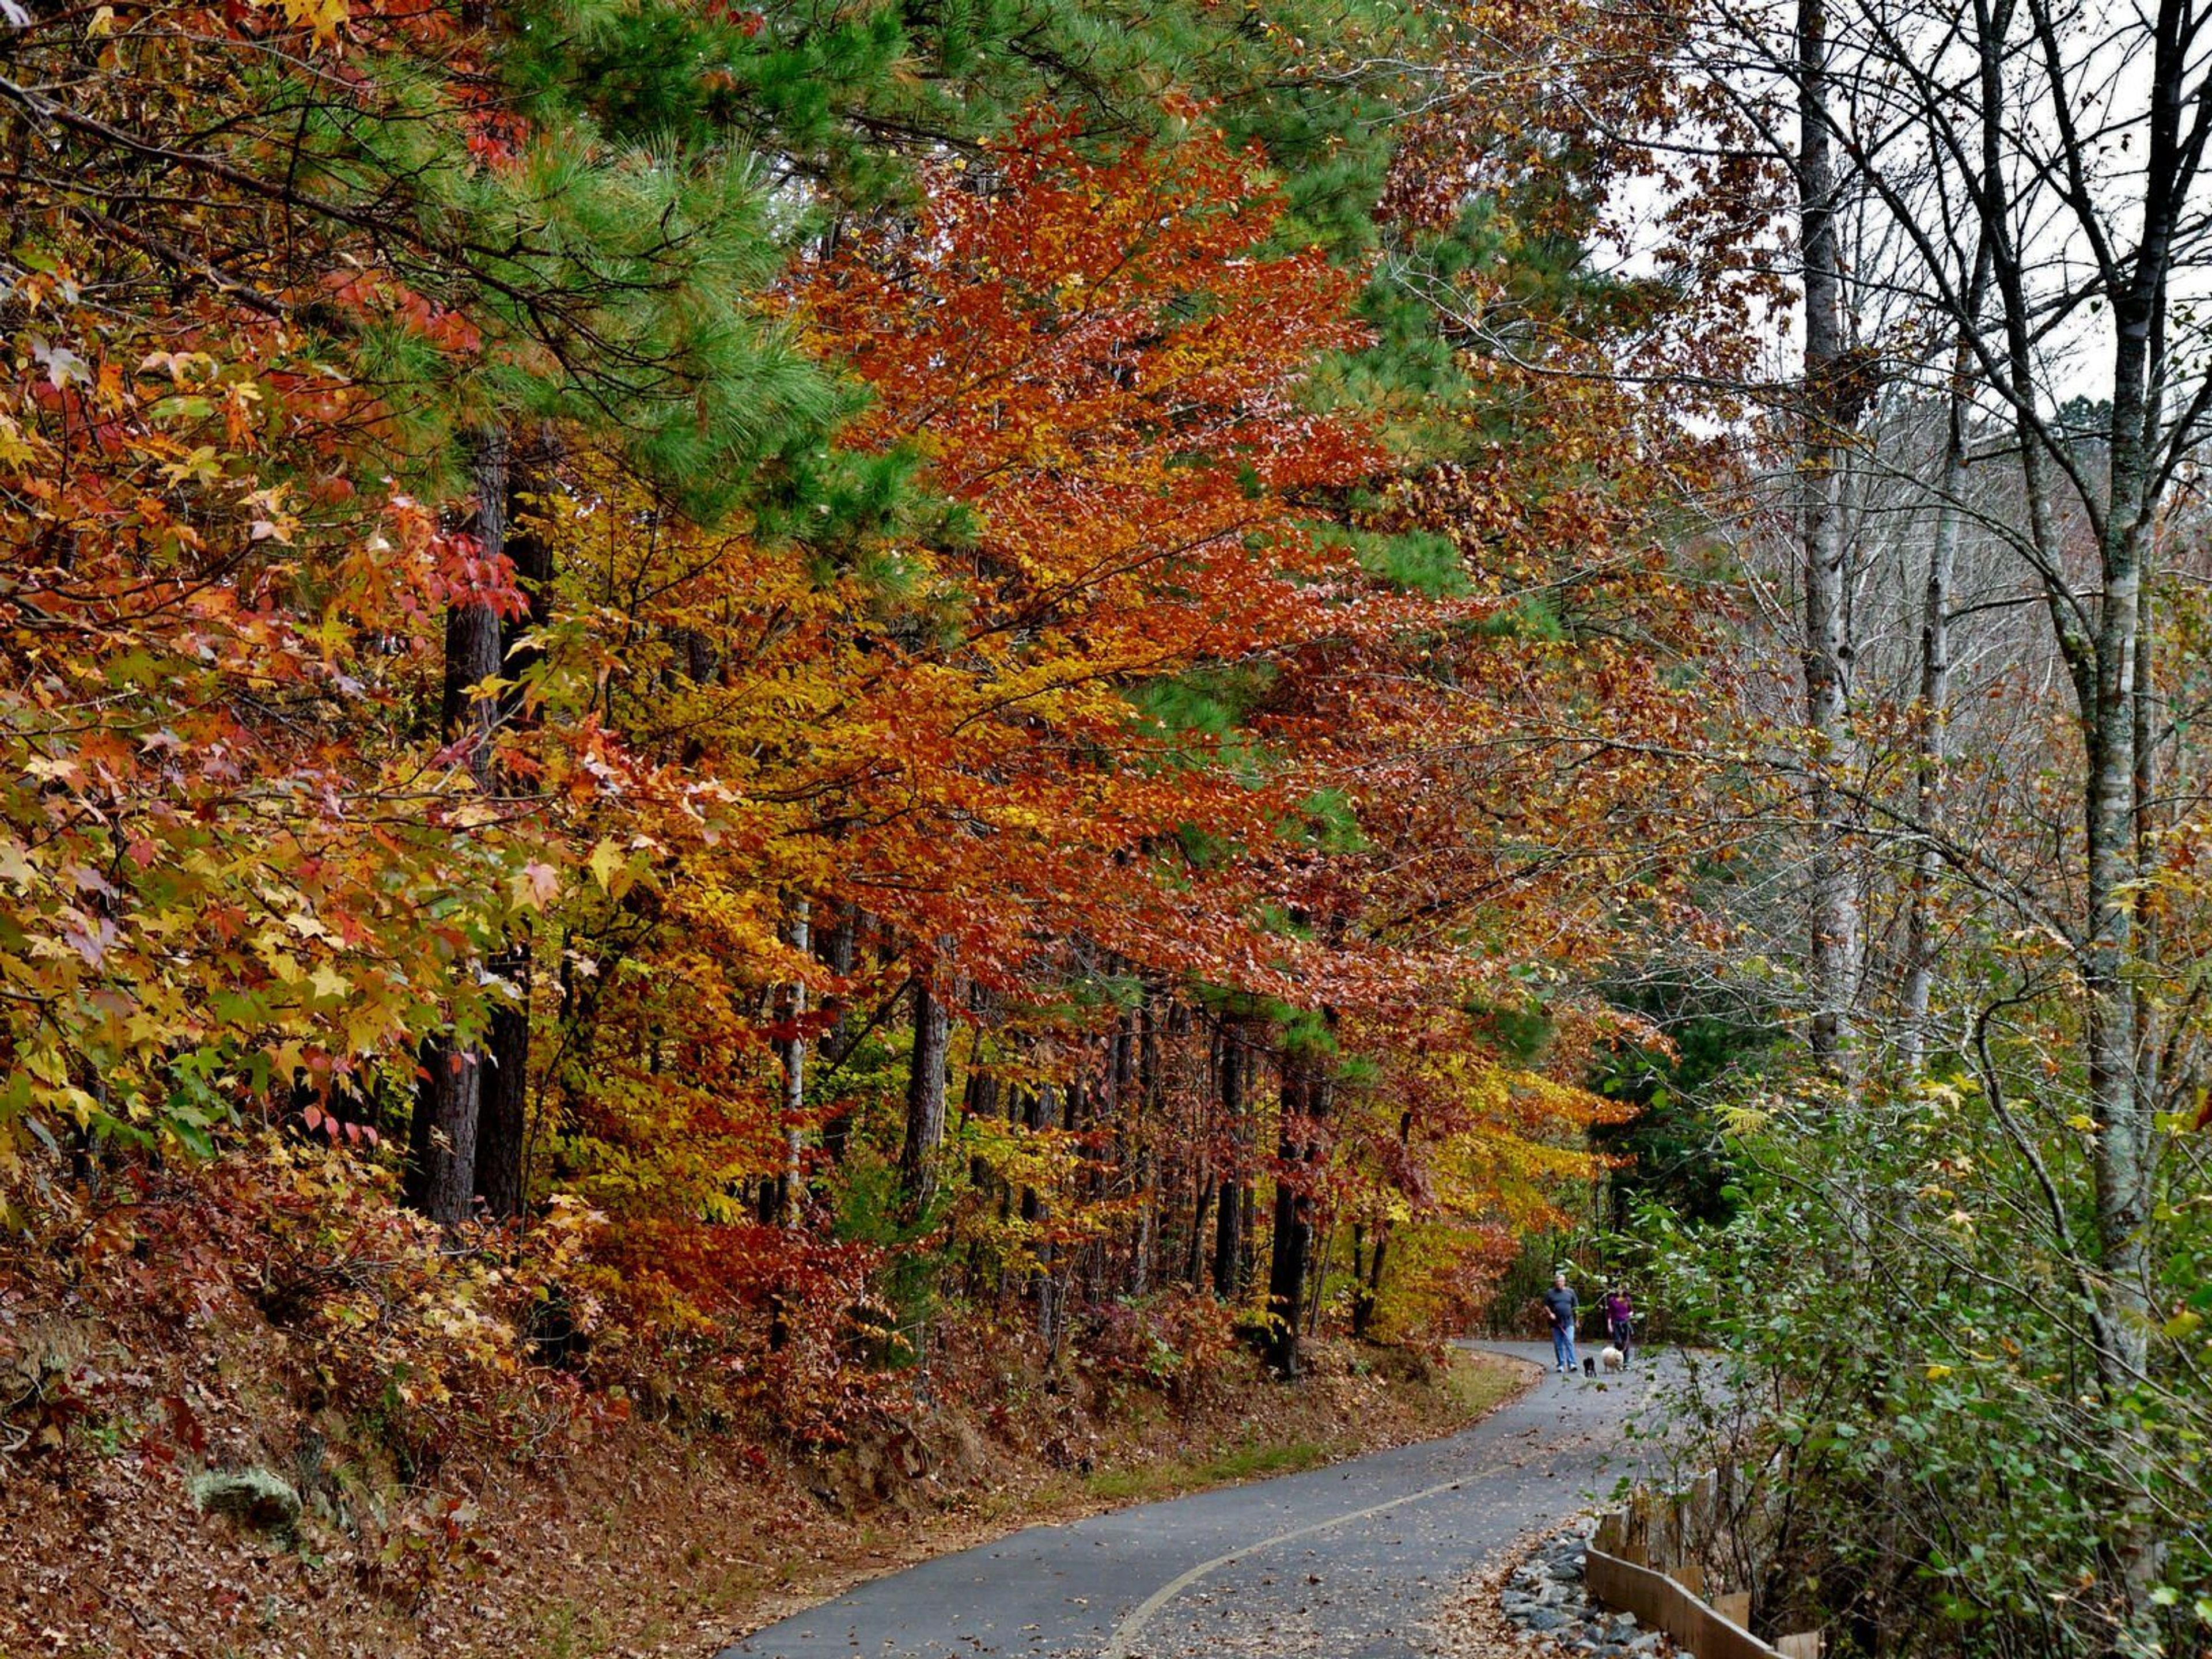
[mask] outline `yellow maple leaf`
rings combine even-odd
[[[599,886],[611,896],[619,896],[615,880],[627,864],[623,854],[612,839],[603,839],[595,847],[588,860],[588,866]]]
[[[20,842],[11,837],[0,840],[0,878],[8,880],[20,890],[27,888],[36,879],[36,867],[29,860],[27,848]]]
[[[318,40],[326,43],[334,39],[339,27],[346,21],[349,12],[347,0],[284,0],[283,9],[288,20],[296,26],[311,27]]]

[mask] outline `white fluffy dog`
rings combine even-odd
[[[1623,1352],[1616,1346],[1608,1345],[1602,1349],[1599,1356],[1603,1370],[1608,1372],[1619,1371],[1625,1368],[1626,1359]]]

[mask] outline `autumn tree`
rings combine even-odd
[[[1511,1231],[1592,1170],[1578,1137],[1607,1107],[1573,1084],[1608,1015],[1585,983],[1623,913],[1691,921],[1673,866],[1701,701],[1680,677],[1695,626],[1651,531],[1696,453],[1652,400],[1542,391],[1565,363],[1553,306],[1636,330],[1656,301],[1583,271],[1583,210],[1501,109],[1462,146],[1443,121],[1394,119],[1435,83],[1408,47],[1466,42],[1459,21],[1414,13],[1173,6],[1140,20],[1060,3],[1009,14],[718,7],[155,9],[39,18],[9,45],[11,377],[0,412],[15,781],[6,793],[7,1119],[94,1161],[125,1139],[185,1150],[347,1139],[397,1178],[460,1272],[559,1251],[534,1317],[604,1320],[814,1433],[870,1378],[925,1353],[938,1310],[1030,1330],[1052,1364],[1133,1314],[1206,1354],[1238,1323],[1286,1377],[1352,1269],[1363,1334],[1464,1317]]]

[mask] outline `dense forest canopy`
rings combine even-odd
[[[238,1297],[309,1345],[319,1399],[370,1407],[418,1474],[532,1391],[647,1392],[817,1443],[991,1342],[1166,1389],[1245,1345],[1289,1386],[1321,1334],[1416,1345],[1520,1311],[1534,1264],[1636,1273],[1669,1321],[1740,1366],[1701,1449],[1784,1469],[1798,1500],[1773,1558],[1776,1611],[1850,1653],[2185,1654],[2212,1639],[2203,1446],[2212,1424],[2203,793],[2205,316],[2212,52],[2191,0],[2125,15],[2028,0],[1977,7],[1339,3],[300,0],[60,6],[0,4],[0,518],[9,551],[0,596],[0,1297],[161,1308]]]

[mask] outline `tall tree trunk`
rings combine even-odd
[[[1078,1049],[1078,1060],[1060,1092],[1064,1130],[1071,1139],[1075,1161],[1071,1175],[1070,1211],[1077,1214],[1090,1210],[1100,1196],[1098,1158],[1088,1133],[1097,1120],[1092,1086],[1087,1078],[1084,1051]],[[1094,1234],[1080,1245],[1072,1244],[1059,1255],[1060,1284],[1080,1289],[1089,1280],[1097,1240]]]
[[[825,966],[842,979],[854,971],[860,917],[859,906],[849,900],[837,906],[836,926],[824,937],[822,955]],[[833,1069],[842,1063],[856,1040],[853,1029],[854,1018],[848,998],[841,991],[835,995],[833,1021],[822,1048],[825,1066]],[[823,1150],[833,1163],[842,1164],[849,1142],[852,1121],[850,1110],[839,1110],[825,1120],[821,1132]]]
[[[1005,1120],[1010,1127],[1026,1123],[1024,1090],[1018,1084],[1005,1089]],[[1002,1178],[1000,1184],[999,1213],[1002,1222],[1011,1219],[1013,1213],[1013,1188],[1012,1183]]]
[[[1197,1166],[1192,1197],[1192,1218],[1187,1244],[1184,1280],[1194,1293],[1205,1289],[1207,1222],[1215,1192],[1210,1173],[1202,1164]]]
[[[2086,1048],[2094,1139],[2097,1302],[2092,1322],[2099,1383],[2111,1401],[2131,1395],[2148,1378],[2151,1330],[2153,1108],[2139,1071],[2143,1030],[2135,977],[2141,966],[2136,923],[2139,809],[2136,744],[2140,688],[2136,660],[2148,600],[2142,579],[2149,502],[2149,460],[2142,438],[2148,313],[2116,306],[2118,340],[2112,422],[2111,506],[2100,549],[2104,588],[2094,660],[2094,698],[2083,714],[2088,770],[2085,794],[2087,930],[2080,957],[2087,1009]],[[2154,1588],[2166,1553],[2159,1519],[2139,1495],[2131,1494],[2112,1528],[2119,1577],[2137,1608]],[[2131,1460],[2140,1430],[2124,1411],[2113,1410],[2113,1455]]]
[[[1000,1111],[1001,1080],[995,1073],[983,1069],[979,1062],[981,1029],[980,1023],[971,1041],[970,1056],[963,1095],[962,1121],[997,1119]],[[968,1184],[978,1194],[990,1194],[1004,1183],[997,1182],[988,1160],[979,1153],[971,1158]],[[970,1006],[980,1017],[984,1011],[980,1003],[981,992],[971,992]]]
[[[965,1073],[960,1118],[963,1125],[995,1121],[1001,1113],[1001,1079],[979,1065],[981,1030],[980,1021],[971,1036],[969,1062]],[[971,1237],[963,1267],[963,1296],[977,1303],[984,1298],[987,1285],[994,1295],[1002,1285],[1002,1275],[986,1272],[987,1254],[994,1259],[996,1252],[987,1252],[983,1237]],[[996,1200],[1001,1218],[1006,1212],[1005,1182],[997,1177],[988,1159],[979,1152],[971,1156],[967,1174],[969,1190],[979,1197]],[[971,990],[970,1006],[980,1013],[980,991]]]
[[[1377,1219],[1374,1244],[1366,1277],[1355,1286],[1352,1332],[1355,1340],[1368,1340],[1378,1305],[1389,1237],[1389,1224],[1387,1219]]]
[[[944,958],[945,942],[940,941],[937,953],[918,973],[914,994],[914,1034],[906,1105],[905,1133],[900,1164],[901,1184],[905,1210],[911,1219],[925,1214],[935,1194],[937,1154],[944,1137],[950,1027],[949,1002],[954,989]]]
[[[2154,650],[2156,635],[2151,615],[2154,601],[2154,550],[2147,536],[2138,593],[2132,719],[2134,898],[2135,1029],[2135,1090],[2139,1114],[2154,1124],[2162,1104],[2164,1061],[2162,1009],[2166,1000],[2150,988],[2163,979],[2163,927],[2154,890],[2160,875],[2159,765]]]
[[[1102,1137],[1110,1133],[1110,1160],[1105,1146],[1099,1148],[1098,1199],[1121,1200],[1130,1221],[1127,1237],[1132,1252],[1136,1247],[1136,1236],[1141,1229],[1140,1203],[1126,1201],[1135,1197],[1134,1167],[1141,1139],[1141,1123],[1133,1123],[1130,1103],[1135,1070],[1135,1023],[1126,1012],[1119,1017],[1109,1045],[1103,1090],[1096,1109]],[[1111,1294],[1110,1287],[1127,1283],[1127,1273],[1115,1260],[1111,1246],[1119,1235],[1119,1230],[1100,1231],[1092,1253],[1089,1295],[1094,1303]]]
[[[1042,1260],[1048,1270],[1044,1285],[1048,1297],[1042,1312],[1041,1330],[1047,1345],[1048,1371],[1056,1376],[1061,1367],[1077,1251],[1072,1248],[1062,1249],[1048,1240],[1042,1245]],[[1062,1129],[1072,1136],[1082,1129],[1082,1092],[1079,1086],[1060,1091]]]
[[[1948,770],[1951,678],[1950,616],[1964,508],[1973,360],[1971,322],[1962,325],[1953,356],[1945,441],[1923,607],[1921,664],[1917,729],[1916,817],[1920,836],[1909,896],[1903,1060],[1908,1074],[1917,1074],[1925,1066],[1936,945],[1934,907],[1943,861],[1942,848]],[[1993,255],[1987,237],[1979,244],[1966,306],[1969,318],[1978,317]]]
[[[1353,1336],[1364,1340],[1371,1328],[1383,1278],[1387,1251],[1391,1235],[1391,1224],[1387,1217],[1379,1215],[1376,1220],[1373,1250],[1365,1279],[1361,1281],[1355,1264],[1355,1295],[1353,1316]],[[1397,1139],[1401,1149],[1409,1148],[1413,1120],[1412,1110],[1401,1111]]]
[[[1135,1165],[1132,1176],[1138,1216],[1128,1280],[1129,1293],[1136,1297],[1148,1294],[1153,1278],[1153,1255],[1158,1249],[1159,1221],[1158,1165],[1152,1139],[1158,1130],[1164,1095],[1154,988],[1146,984],[1139,1012],[1138,1056],[1139,1098],[1137,1109]]]
[[[415,1124],[410,1142],[415,1158],[408,1196],[425,1215],[448,1227],[467,1219],[471,1212],[481,1109],[481,1067],[479,1053],[442,1036],[425,1040],[419,1048]]]
[[[2135,653],[2142,601],[2139,538],[2116,499],[2105,550],[2106,588],[2095,669],[2095,700],[2086,716],[2088,774],[2085,803],[2087,933],[2081,957],[2087,1002],[2089,1086],[2097,1131],[2097,1224],[2106,1303],[2099,1342],[2100,1380],[2114,1393],[2130,1389],[2142,1379],[2147,1356],[2148,1273],[2145,1233],[2149,1218],[2150,1126],[2137,1074],[2138,1024],[2132,977],[2136,867]],[[2116,455],[2114,490],[2131,481]],[[2114,430],[2120,430],[2122,399],[2115,398]]]
[[[1337,1223],[1334,1214],[1326,1214],[1317,1224],[1317,1230],[1309,1262],[1309,1287],[1306,1297],[1305,1334],[1309,1340],[1317,1338],[1325,1301],[1327,1273],[1334,1255]]]
[[[503,1221],[520,1218],[526,1209],[526,1158],[531,1023],[528,1002],[532,988],[532,957],[526,941],[498,955],[490,964],[491,971],[516,987],[518,1003],[493,1010],[485,1045],[487,1065],[480,1083],[480,1117],[476,1162],[477,1186],[489,1216]]]
[[[2161,1010],[2166,1000],[2156,988],[2163,978],[2163,931],[2155,891],[2160,874],[2160,792],[2155,607],[2157,484],[2146,477],[2139,528],[2130,707],[2132,781],[2132,897],[2134,934],[2130,950],[2135,1060],[2133,1090],[2137,1116],[2144,1125],[2143,1211],[2147,1225],[2150,1211],[2150,1148],[2161,1100],[2163,1066]],[[2136,423],[2146,453],[2154,450],[2167,393],[2167,354],[2162,322],[2166,306],[2166,278],[2160,276],[2143,328],[2147,338],[2143,408]]]
[[[1351,1334],[1355,1340],[1365,1340],[1372,1322],[1375,1297],[1365,1279],[1364,1244],[1366,1230],[1364,1222],[1353,1221],[1352,1227],[1351,1274],[1352,1288],[1352,1321]]]
[[[1807,798],[1813,835],[1809,954],[1814,1000],[1810,1042],[1816,1058],[1850,1086],[1856,1064],[1854,1019],[1861,927],[1855,879],[1848,860],[1849,811],[1834,781],[1849,776],[1856,754],[1850,714],[1851,661],[1842,495],[1841,442],[1848,395],[1838,371],[1844,358],[1842,286],[1829,100],[1827,0],[1798,0],[1799,152],[1797,171],[1805,312],[1802,433],[1798,476],[1804,593],[1803,669],[1811,747]]]
[[[1267,1356],[1271,1369],[1287,1381],[1299,1375],[1301,1328],[1315,1231],[1315,1186],[1321,1142],[1317,1123],[1325,1108],[1325,1083],[1311,1057],[1286,1050],[1281,1057],[1280,1108],[1267,1308],[1269,1317]]]
[[[459,1044],[449,1032],[425,1039],[417,1054],[420,1073],[410,1139],[411,1160],[406,1194],[430,1218],[451,1227],[467,1218],[477,1185],[477,1158],[482,1102],[481,1051],[473,1044]],[[441,732],[482,791],[491,788],[491,742],[498,714],[497,698],[477,696],[474,689],[499,672],[502,656],[500,617],[489,605],[465,604],[451,607],[447,618],[441,696]],[[476,438],[474,464],[476,501],[470,529],[488,559],[506,552],[511,441],[504,428],[488,428]]]
[[[482,1079],[476,1182],[489,1215],[502,1220],[520,1218],[526,1207],[527,1115],[534,957],[528,924],[518,923],[516,933],[489,964],[491,974],[515,988],[516,1001],[494,1009],[486,1037],[487,1067]],[[554,563],[551,539],[532,524],[540,497],[551,488],[558,442],[549,430],[540,430],[531,441],[514,447],[507,483],[505,551],[528,603],[524,616],[507,621],[501,630],[501,678],[519,680],[538,665],[544,653],[528,641],[551,619]],[[519,684],[501,695],[501,718],[518,725],[532,720]],[[507,781],[495,777],[495,789]]]
[[[1058,1336],[1055,1294],[1054,1249],[1051,1241],[1038,1237],[1048,1213],[1042,1194],[1026,1184],[1022,1189],[1020,1214],[1033,1239],[1027,1291],[1035,1305],[1037,1328],[1050,1351],[1056,1351]],[[1055,1091],[1050,1084],[1041,1084],[1027,1093],[1024,1125],[1034,1135],[1050,1127],[1060,1109]]]
[[[1235,1301],[1239,1294],[1243,1250],[1242,1187],[1246,1178],[1243,1140],[1246,1110],[1247,1062],[1240,1023],[1224,1020],[1218,1069],[1218,1096],[1222,1121],[1228,1139],[1228,1151],[1219,1187],[1212,1280],[1217,1296],[1225,1301]]]
[[[1235,1298],[1241,1303],[1249,1297],[1255,1285],[1258,1256],[1258,1220],[1257,1185],[1248,1175],[1240,1182],[1237,1194],[1240,1217]],[[1248,1127],[1247,1146],[1240,1158],[1249,1166],[1250,1160],[1249,1144],[1250,1135]]]
[[[805,1104],[805,1040],[800,1027],[807,1009],[807,992],[804,980],[793,980],[786,994],[782,1020],[787,1030],[780,1045],[783,1074],[783,1107],[784,1165],[780,1180],[779,1224],[787,1228],[796,1227],[799,1219],[803,1150],[802,1120]],[[791,901],[787,926],[787,940],[794,952],[805,957],[811,950],[811,904],[806,896],[799,895]]]

